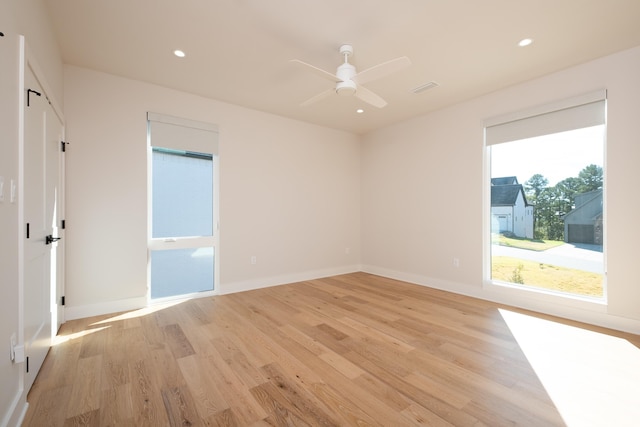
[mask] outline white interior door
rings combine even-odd
[[[25,71],[24,136],[22,162],[22,194],[24,230],[23,277],[23,314],[25,359],[25,389],[29,390],[43,362],[62,317],[58,310],[59,294],[62,290],[59,282],[62,257],[60,243],[54,240],[60,237],[59,210],[61,205],[60,180],[60,143],[63,130],[62,124],[46,96],[32,68],[27,64]]]
[[[52,336],[55,336],[64,320],[64,309],[61,298],[64,294],[64,228],[62,228],[64,196],[63,174],[64,156],[61,143],[64,139],[64,128],[62,122],[50,104],[46,112],[45,159],[45,220],[53,241],[49,244],[50,255],[50,276],[52,327]]]

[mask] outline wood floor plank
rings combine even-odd
[[[164,406],[168,416],[170,427],[184,426],[192,426],[200,423],[196,413],[192,398],[187,388],[183,387],[171,387],[160,390],[163,398]]]
[[[193,347],[185,335],[180,325],[178,324],[170,324],[163,327],[166,340],[173,353],[175,358],[177,359],[195,354]]]
[[[332,409],[334,414],[338,415],[345,421],[345,425],[362,426],[373,426],[378,425],[378,422],[356,404],[332,387],[324,383],[318,383],[310,386],[312,391],[327,407]]]
[[[414,404],[401,411],[402,414],[411,420],[415,422],[416,425],[420,425],[434,427],[454,427],[454,425],[446,421],[434,413],[420,405]],[[474,423],[474,427],[480,427],[478,425]]]
[[[63,325],[29,394],[24,426],[170,426],[174,425],[239,426],[475,426],[565,426],[564,420],[499,308],[619,338],[640,350],[640,337],[545,316],[441,291],[364,273],[354,273],[246,292],[183,301],[131,312],[74,320]],[[615,367],[623,373],[626,366]]]
[[[303,387],[303,383],[298,377],[292,377],[283,371],[281,367],[274,363],[263,367],[262,370],[268,375],[269,383],[275,387],[270,388],[275,391],[271,393],[272,398],[275,398],[289,410],[294,413],[300,418],[311,425],[318,426],[335,426],[339,424],[336,418],[328,414],[324,404],[313,395],[310,390]]]
[[[153,366],[150,360],[134,360],[130,367],[131,389],[131,393],[130,397],[136,425],[145,426],[154,426],[167,425],[168,421],[160,391],[162,387],[161,383],[157,381]]]
[[[225,336],[211,340],[211,342],[214,347],[234,373],[238,376],[243,383],[249,387],[253,387],[261,384],[267,381],[266,375],[257,367],[250,353],[246,350],[246,346],[235,342],[227,336]]]
[[[264,419],[268,425],[277,426],[311,426],[293,412],[287,402],[282,399],[274,385],[270,383],[266,383],[255,387],[250,390],[255,399],[264,409],[269,415]]]
[[[77,380],[74,382],[67,406],[67,418],[89,413],[100,409],[102,367],[103,365],[103,355],[98,354],[90,357],[81,357],[77,360],[78,368]]]
[[[225,362],[222,356],[216,352],[206,355],[205,363],[208,365],[210,372],[210,378],[214,380],[216,387],[224,393],[224,398],[242,424],[248,425],[268,416],[264,409],[253,397],[250,390]]]
[[[178,364],[190,391],[194,399],[195,406],[198,413],[201,418],[206,419],[230,408],[224,397],[222,392],[215,386],[215,382],[210,378],[206,365],[202,363],[202,359],[195,355],[182,358],[178,360]]]
[[[154,315],[149,315],[140,317],[140,321],[141,327],[144,332],[142,339],[137,342],[133,342],[131,343],[140,345],[143,341],[150,349],[163,349],[165,346],[165,336],[162,327],[158,323],[158,317]]]
[[[210,425],[214,427],[238,427],[242,425],[232,409],[228,408],[215,414],[205,419],[204,425]]]
[[[99,410],[95,410],[77,415],[66,419],[63,425],[65,427],[72,427],[101,426],[100,421],[100,417]]]
[[[128,424],[133,425],[134,419],[134,415],[132,406],[130,384],[124,384],[122,385],[117,385],[111,388],[106,389],[102,391],[100,406],[100,425],[107,426],[123,425]]]

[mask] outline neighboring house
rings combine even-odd
[[[603,191],[600,189],[576,195],[574,203],[576,207],[564,216],[564,228],[565,242],[570,243],[586,243],[599,245],[603,245],[603,229],[602,225],[603,217]]]
[[[491,178],[491,209],[492,233],[511,233],[517,237],[529,238],[532,239],[534,234],[534,220],[533,211],[534,207],[527,202],[523,187],[517,180],[515,176],[510,177]]]

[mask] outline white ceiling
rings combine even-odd
[[[94,69],[284,116],[360,134],[605,55],[640,45],[640,0],[178,0],[45,0],[54,24],[64,63]],[[337,50],[344,43],[352,44],[355,52],[351,62],[360,70],[400,56],[408,56],[413,63],[409,68],[366,85],[389,103],[382,109],[368,106],[355,98],[332,96],[310,106],[300,107],[301,102],[330,87],[331,83],[291,64],[289,60],[295,58],[332,72],[343,61]],[[416,94],[410,90],[430,81],[438,82],[440,87]],[[518,40],[530,37],[535,43],[525,48],[517,47]],[[180,60],[171,53],[176,49],[183,49],[188,56]],[[354,112],[360,107],[365,109],[364,115]]]

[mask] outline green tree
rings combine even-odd
[[[562,191],[557,186],[545,188],[538,197],[535,209],[536,215],[536,232],[537,238],[556,240],[563,240],[564,226],[562,219],[565,213],[566,205]]]
[[[583,169],[579,172],[578,178],[581,184],[579,190],[580,193],[583,193],[599,189],[601,189],[603,185],[603,172],[602,167],[598,166],[594,164],[590,164]]]
[[[543,218],[544,212],[544,204],[543,202],[540,210],[539,206],[541,205],[541,196],[547,187],[548,185],[548,180],[542,174],[534,174],[531,178],[524,183],[525,194],[529,203],[534,205],[534,238],[539,239],[547,238],[544,226],[545,222]]]
[[[547,187],[549,182],[543,175],[539,174],[534,174],[531,178],[524,183],[524,187],[527,197],[531,199],[530,201],[537,199],[541,192]]]
[[[556,187],[558,191],[558,195],[564,203],[562,210],[564,214],[568,213],[574,206],[575,195],[581,193],[582,182],[579,178],[571,177],[563,180],[557,183],[555,187]]]

